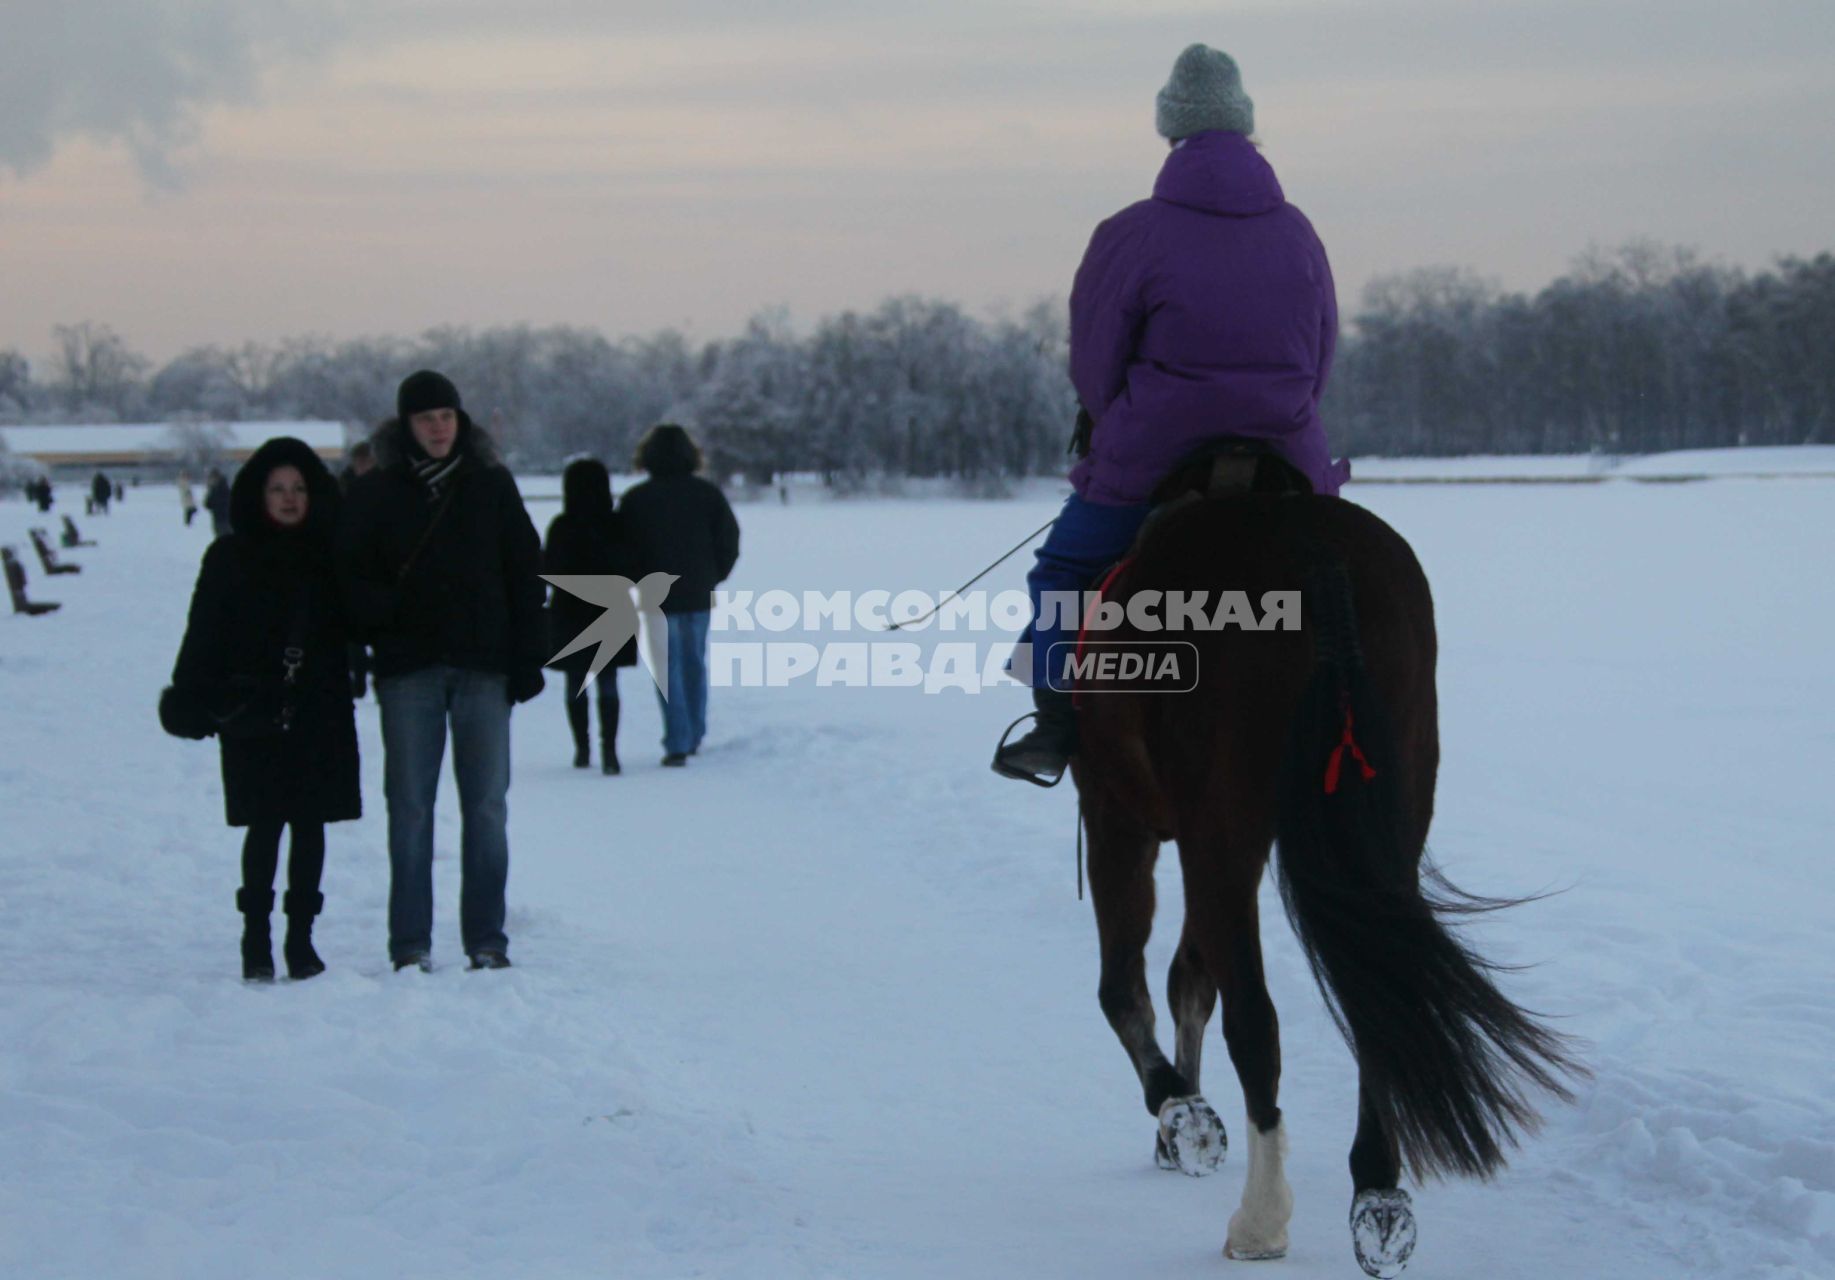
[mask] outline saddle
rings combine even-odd
[[[1187,457],[1161,482],[1149,499],[1154,507],[1135,538],[1136,549],[1166,516],[1197,501],[1253,495],[1300,496],[1315,492],[1305,476],[1264,442],[1229,438],[1207,444]]]

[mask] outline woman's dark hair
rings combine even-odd
[[[604,464],[592,457],[580,457],[569,462],[564,471],[562,481],[564,514],[578,516],[609,516],[613,510],[609,473]]]
[[[694,474],[704,465],[701,451],[684,428],[673,424],[659,424],[647,431],[639,443],[634,458],[637,467],[654,477]]]

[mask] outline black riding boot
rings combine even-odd
[[[997,773],[1043,786],[1053,786],[1062,775],[1077,747],[1077,727],[1072,693],[1036,687],[1033,692],[1036,714],[1034,727],[1021,738],[1005,743],[997,750],[992,766]]]
[[[283,906],[288,922],[283,952],[290,978],[296,980],[309,978],[325,971],[325,966],[313,947],[312,940],[313,920],[323,907],[324,899],[322,893],[290,890],[284,895]]]
[[[244,981],[272,981],[275,976],[271,940],[270,917],[275,897],[273,890],[241,888],[237,894],[237,905],[244,917],[244,929],[241,942]]]

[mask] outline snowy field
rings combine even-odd
[[[1213,1025],[1206,1087],[1237,1147],[1221,1174],[1205,1181],[1153,1168],[1153,1125],[1095,999],[1098,957],[1073,867],[1073,799],[996,779],[986,766],[997,733],[1027,702],[1019,690],[715,689],[705,753],[683,772],[659,768],[657,711],[641,672],[623,674],[622,778],[569,768],[569,745],[557,691],[515,712],[510,935],[517,968],[464,972],[457,932],[457,814],[449,778],[438,828],[438,969],[393,974],[385,959],[386,844],[373,702],[360,705],[367,818],[331,828],[320,949],[331,969],[308,983],[249,988],[237,980],[236,838],[222,823],[215,746],[166,738],[154,701],[170,670],[206,528],[182,529],[168,488],[133,490],[110,518],[78,519],[100,547],[68,554],[85,567],[56,581],[38,574],[17,500],[0,501],[0,540],[24,548],[35,595],[64,602],[60,613],[0,621],[0,1275],[12,1279],[1357,1276],[1345,1225],[1354,1082],[1276,903],[1263,903],[1270,987],[1281,1010],[1293,1253],[1283,1263],[1227,1263],[1219,1253],[1244,1177],[1240,1095]],[[1492,957],[1532,965],[1506,987],[1531,1007],[1562,1015],[1597,1076],[1492,1185],[1436,1184],[1416,1192],[1421,1242],[1409,1276],[1765,1279],[1835,1276],[1835,481],[1737,479],[1690,485],[1352,487],[1415,545],[1437,592],[1444,758],[1433,850],[1469,889],[1564,892],[1476,927]],[[821,590],[951,587],[1044,520],[1056,504],[1038,499],[742,507],[744,554],[733,586]],[[1162,865],[1156,988],[1176,937],[1180,889],[1170,850]],[[991,584],[1012,587],[1024,572],[1017,556]]]

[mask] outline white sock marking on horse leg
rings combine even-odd
[[[1292,1192],[1283,1172],[1287,1141],[1283,1119],[1267,1134],[1256,1129],[1252,1121],[1248,1124],[1248,1171],[1241,1205],[1230,1222],[1226,1253],[1233,1258],[1248,1259],[1283,1257],[1288,1247],[1287,1227],[1292,1215]]]

